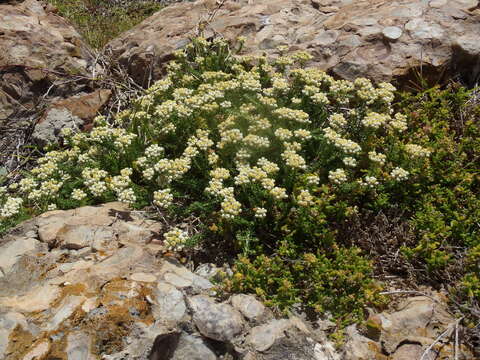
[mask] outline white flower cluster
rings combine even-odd
[[[167,250],[176,251],[178,251],[182,250],[185,246],[188,239],[188,234],[184,231],[177,227],[174,227],[169,231],[165,233],[164,234],[165,245]]]
[[[391,171],[390,176],[397,181],[403,181],[408,179],[409,173],[409,172],[400,167],[396,167]]]
[[[330,171],[328,176],[329,180],[338,185],[343,183],[347,181],[347,177],[346,173],[344,169],[335,169],[337,170]]]
[[[18,214],[20,210],[23,203],[23,199],[22,198],[14,197],[9,197],[6,201],[3,206],[0,210],[0,219],[10,218]]]

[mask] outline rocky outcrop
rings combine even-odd
[[[43,146],[49,143],[53,143],[57,140],[62,129],[68,128],[76,131],[88,129],[92,125],[92,121],[100,112],[110,98],[111,94],[111,90],[105,89],[100,89],[88,94],[81,94],[54,102],[47,109],[36,125],[32,134],[32,139],[38,144]]]
[[[364,76],[379,81],[388,81],[394,79],[404,82],[414,76],[417,69],[424,77],[438,80],[444,76],[460,73],[471,84],[478,80],[480,72],[480,44],[477,40],[480,11],[477,0],[433,0],[429,1],[407,0],[281,0],[275,1],[253,0],[228,1],[199,0],[194,2],[185,2],[167,7],[113,41],[108,45],[134,78],[144,84],[149,78],[151,68],[156,79],[161,76],[163,65],[171,56],[172,52],[185,46],[189,38],[200,33],[207,37],[219,34],[229,39],[244,35],[247,39],[245,49],[249,53],[265,53],[275,54],[278,46],[287,46],[290,51],[307,50],[315,57],[311,65],[327,70],[339,77],[351,80],[359,76]]]
[[[43,4],[36,0],[26,0],[19,4],[0,4],[0,124],[6,119],[17,111],[31,109],[44,95],[57,96],[74,93],[79,82],[72,81],[76,76],[89,74],[94,61],[90,51],[77,31],[66,21],[56,14],[49,11],[50,7],[44,8]]]
[[[346,342],[343,349],[336,349],[324,331],[336,325],[326,320],[313,324],[298,317],[278,318],[252,295],[238,294],[222,301],[216,300],[216,289],[212,282],[219,270],[212,265],[203,265],[193,272],[173,258],[165,256],[161,236],[164,230],[160,223],[147,219],[118,202],[100,206],[90,206],[68,211],[52,211],[24,223],[0,240],[0,359],[13,360],[53,359],[82,360],[106,359],[193,360],[237,359],[254,360],[273,360],[293,358],[301,360],[369,360],[373,359],[418,360],[443,330],[454,329],[455,319],[445,310],[443,298],[419,296],[407,299],[395,311],[372,315],[364,332],[353,325],[346,329]],[[453,350],[445,335],[423,359],[451,356]],[[458,359],[469,359],[467,351],[461,348],[464,355],[458,354]]]

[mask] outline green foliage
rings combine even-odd
[[[418,243],[413,247],[403,249],[404,254],[410,259],[424,264],[431,275],[436,274],[441,280],[444,271],[449,271],[449,276],[458,279],[467,272],[463,282],[465,291],[469,297],[478,296],[475,289],[478,285],[478,248],[480,244],[480,229],[478,221],[480,217],[480,143],[479,104],[472,101],[471,93],[465,89],[452,87],[442,90],[434,88],[414,96],[405,94],[402,102],[397,105],[410,112],[412,125],[408,134],[410,138],[433,149],[429,162],[423,167],[421,181],[404,190],[404,206],[408,208],[412,215],[411,222],[418,236]],[[466,258],[468,266],[456,267],[454,273],[450,267],[460,258]]]
[[[360,255],[360,250],[354,247],[346,249],[334,245],[327,254],[322,251],[313,252],[304,252],[299,248],[285,241],[280,244],[276,254],[272,256],[260,255],[251,260],[247,257],[241,255],[234,268],[234,274],[232,278],[225,281],[225,288],[231,291],[248,292],[255,293],[263,299],[267,305],[274,306],[284,310],[296,304],[300,303],[307,308],[313,309],[320,314],[331,312],[343,326],[353,321],[362,321],[364,312],[366,306],[380,305],[384,299],[378,295],[378,285],[371,279],[372,271],[370,262]]]
[[[157,2],[153,0],[133,1],[129,1],[124,5],[120,4],[116,4],[108,0],[47,0],[52,4],[57,7],[59,14],[72,22],[77,28],[89,45],[96,49],[100,49],[109,41],[113,39],[123,32],[133,27],[155,12],[161,9],[161,5]]]
[[[65,147],[47,153],[24,179],[10,187],[0,187],[1,222],[13,221],[24,212],[37,213],[54,208],[68,208],[114,200],[122,201],[136,208],[152,206],[176,224],[195,217],[201,224],[202,233],[174,226],[163,234],[166,248],[182,252],[199,245],[215,250],[216,244],[227,244],[235,261],[235,276],[225,282],[225,290],[255,292],[271,305],[284,310],[299,302],[318,312],[330,312],[342,325],[361,319],[366,306],[381,303],[377,285],[372,279],[372,265],[341,231],[351,217],[396,208],[402,209],[417,238],[416,245],[402,248],[406,260],[424,267],[431,274],[441,275],[455,259],[464,257],[466,266],[455,275],[463,293],[470,297],[478,295],[479,227],[479,133],[476,110],[464,108],[471,95],[465,89],[431,90],[416,96],[405,96],[394,106],[394,88],[389,84],[374,85],[367,79],[358,79],[353,82],[336,80],[320,70],[303,68],[309,54],[297,53],[272,60],[262,56],[238,56],[221,38],[210,41],[198,37],[176,54],[177,60],[169,63],[166,77],[158,81],[128,109],[118,114],[111,122],[99,116],[91,133],[62,132]]]

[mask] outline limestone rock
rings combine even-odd
[[[167,283],[159,283],[155,292],[156,298],[156,303],[152,307],[152,311],[154,318],[162,323],[168,324],[170,325],[178,323],[186,314],[186,306],[183,294],[172,285]]]
[[[257,326],[252,328],[246,340],[251,345],[258,351],[266,351],[274,344],[276,340],[284,336],[284,331],[288,329],[292,324],[286,319],[281,319],[279,320],[273,320],[265,325]]]
[[[252,295],[239,294],[232,296],[231,301],[233,307],[240,311],[248,320],[255,320],[261,317],[264,313],[266,309],[264,305],[253,297]]]
[[[390,314],[386,313],[381,314],[382,326],[381,342],[388,353],[393,353],[399,344],[406,342],[421,343],[429,344],[427,339],[434,339],[450,325],[456,320],[446,312],[444,307],[431,298],[423,296],[417,296],[409,299],[401,304],[399,310]]]
[[[9,272],[17,261],[19,257],[29,252],[39,249],[41,244],[35,239],[22,237],[8,243],[0,247],[0,277],[2,277]]]
[[[244,35],[247,40],[244,47],[246,53],[259,53],[278,54],[277,47],[284,44],[291,51],[308,50],[314,57],[310,65],[326,70],[342,78],[351,80],[359,76],[369,77],[377,81],[389,81],[396,78],[400,83],[411,77],[411,70],[423,64],[424,68],[431,68],[431,77],[439,77],[450,64],[445,76],[458,72],[458,58],[451,46],[464,36],[477,37],[479,16],[468,10],[474,8],[478,1],[468,0],[442,2],[438,0],[432,1],[405,0],[400,2],[363,0],[356,1],[348,0],[322,1],[318,0],[280,0],[276,1],[248,0],[226,0],[218,10],[216,1],[201,0],[193,2],[184,2],[166,7],[137,26],[110,42],[108,46],[118,57],[119,61],[139,83],[145,83],[149,76],[144,69],[153,66],[154,79],[161,77],[163,67],[174,51],[185,46],[189,38],[197,34],[198,24],[203,25],[203,35],[207,38],[219,34],[230,40]],[[465,71],[461,73],[472,81],[478,74]],[[478,64],[479,56],[474,57]]]
[[[213,299],[207,296],[202,295],[198,295],[189,299],[189,306],[191,307],[193,314],[193,320],[202,335],[218,341],[231,341],[236,335],[240,334],[243,328],[243,321],[241,315],[229,305],[224,303],[219,304],[215,303]]]
[[[0,123],[18,110],[20,104],[22,108],[32,109],[39,100],[44,96],[51,85],[58,82],[49,95],[57,96],[67,94],[75,90],[78,83],[61,81],[74,75],[87,75],[95,62],[91,52],[77,31],[61,17],[51,12],[47,12],[41,2],[36,0],[26,0],[18,4],[0,4],[0,67],[2,71],[0,75]]]
[[[172,360],[182,360],[186,359],[193,360],[215,360],[218,358],[215,354],[205,343],[201,338],[188,335],[183,333],[180,338],[178,346],[175,351],[173,355]]]
[[[32,139],[41,146],[56,142],[61,137],[60,134],[62,130],[67,128],[72,130],[73,132],[77,132],[89,126],[94,118],[99,112],[109,99],[111,94],[111,90],[101,89],[92,93],[77,95],[58,101],[54,102],[40,119],[36,125],[32,134]]]
[[[377,343],[361,335],[354,324],[346,328],[347,339],[346,343],[344,347],[344,353],[342,359],[347,360],[371,360],[369,359],[387,360],[387,357],[382,354],[382,349],[379,343]]]
[[[394,360],[421,360],[424,350],[421,345],[413,344],[406,344],[401,346],[396,350],[391,359]],[[431,351],[428,355],[424,356],[423,360],[431,360],[435,359],[436,355]]]

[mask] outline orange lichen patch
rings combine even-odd
[[[18,360],[22,359],[25,354],[31,349],[34,342],[34,338],[30,332],[26,331],[18,324],[9,337],[9,341],[6,353],[6,357],[10,360]]]
[[[58,306],[63,300],[65,298],[70,295],[78,296],[81,295],[88,295],[86,286],[84,284],[80,283],[75,283],[77,284],[72,284],[61,287],[61,291],[60,295],[51,305],[53,308]]]

